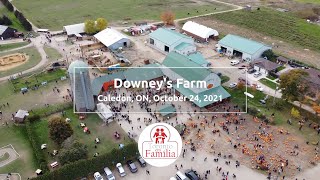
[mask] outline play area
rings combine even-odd
[[[20,155],[16,152],[12,145],[9,145],[5,146],[1,148],[0,149],[0,168],[5,166],[9,164],[18,158],[19,158]]]
[[[13,53],[15,54],[12,54],[0,57],[0,71],[5,71],[21,65],[27,62],[29,58],[26,54],[17,53]]]

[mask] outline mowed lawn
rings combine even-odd
[[[3,56],[15,53],[24,53],[28,55],[29,56],[29,60],[25,63],[23,64],[8,70],[4,71],[0,71],[0,77],[4,77],[7,76],[23,71],[31,68],[38,64],[41,60],[41,57],[39,53],[36,48],[32,47],[27,47],[29,48],[20,49],[20,50],[3,53],[0,53],[0,57]]]
[[[85,120],[81,121],[78,119],[78,115],[74,114],[72,109],[66,110],[66,114],[65,118],[70,118],[72,122],[70,122],[74,132],[73,139],[78,140],[78,141],[87,145],[89,158],[93,157],[94,153],[98,152],[100,154],[104,154],[110,151],[114,148],[118,148],[119,143],[128,144],[130,141],[126,134],[119,125],[115,122],[110,123],[107,127],[97,114],[89,114]],[[44,118],[43,120],[33,123],[33,126],[37,135],[39,136],[40,143],[44,143],[48,144],[48,148],[45,152],[50,164],[51,161],[57,160],[57,157],[52,157],[46,153],[51,152],[55,149],[59,150],[59,147],[49,138],[48,119],[50,118]],[[91,132],[91,134],[87,134],[83,132],[83,130],[80,126],[81,122],[85,123]],[[121,134],[121,139],[117,140],[113,137],[113,133],[116,131]],[[99,145],[94,143],[95,138],[99,138],[101,142]],[[97,148],[94,146],[97,145]]]
[[[295,1],[303,3],[309,3],[316,4],[320,4],[320,1],[318,0],[295,0]]]
[[[298,45],[304,48],[309,48],[320,52],[320,26],[313,24],[307,22],[289,13],[285,13],[274,10],[270,8],[260,8],[260,10],[246,11],[245,10],[213,15],[207,18],[211,19],[215,19],[231,24],[239,26],[273,37],[278,38],[284,41]]]
[[[30,43],[26,42],[21,42],[17,43],[3,44],[0,45],[0,52],[3,51],[5,51],[17,48],[28,45]]]
[[[61,30],[64,25],[84,22],[87,19],[95,19],[99,17],[103,17],[110,21],[119,21],[142,20],[160,20],[160,13],[166,10],[171,10],[176,14],[176,18],[181,18],[204,14],[211,12],[226,10],[234,7],[232,7],[219,3],[207,1],[189,0],[110,0],[76,0],[78,1],[70,0],[49,0],[41,1],[19,0],[14,0],[13,3],[19,10],[21,10],[28,19],[39,28],[48,28],[51,30]]]
[[[39,167],[36,167],[36,162],[32,149],[31,145],[27,136],[27,134],[25,126],[15,126],[11,125],[9,126],[1,126],[0,129],[0,148],[7,145],[11,144],[15,149],[20,156],[20,157],[11,163],[5,166],[0,168],[0,174],[15,173],[20,173],[20,174],[23,178],[24,179],[28,179],[27,178],[35,175],[34,171]]]
[[[49,46],[44,46],[44,51],[45,51],[47,55],[49,60],[52,61],[56,61],[60,59],[61,57],[62,59],[62,55],[55,49]]]

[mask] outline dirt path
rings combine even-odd
[[[0,157],[6,154],[9,154],[9,158],[3,161],[0,161],[0,168],[12,162],[18,158],[19,156],[13,148],[9,147],[5,147],[5,148],[0,149]]]

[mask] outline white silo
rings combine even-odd
[[[94,100],[91,85],[89,74],[89,66],[84,62],[80,60],[77,60],[72,62],[69,66],[68,71],[70,79],[71,87],[76,110],[76,111],[80,112],[87,111],[93,111],[95,108]]]

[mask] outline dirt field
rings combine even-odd
[[[0,57],[0,71],[5,71],[21,65],[27,62],[29,58],[30,57],[25,54],[15,53],[16,54],[12,54]]]

